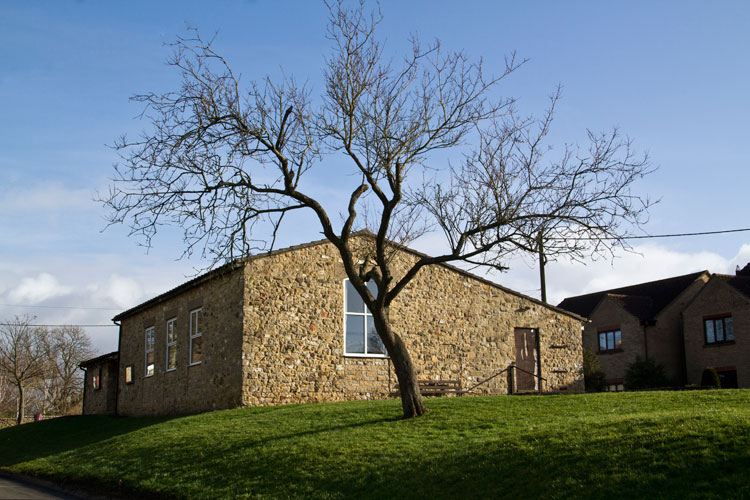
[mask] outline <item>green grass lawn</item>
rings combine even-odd
[[[0,430],[0,467],[61,482],[138,497],[149,495],[182,498],[545,498],[724,498],[750,498],[750,390],[624,393],[554,396],[437,398],[425,401],[430,413],[414,420],[399,420],[400,402],[395,400],[237,409],[176,418],[147,418],[69,417]]]

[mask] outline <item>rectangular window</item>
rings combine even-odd
[[[202,360],[202,333],[200,321],[200,315],[201,309],[198,309],[190,312],[190,365],[199,364]]]
[[[166,371],[176,370],[177,353],[176,344],[176,332],[175,327],[176,319],[169,319],[166,324]]]
[[[704,318],[705,343],[709,345],[734,342],[734,334],[732,316],[730,315],[724,315],[726,316]]]
[[[101,367],[97,367],[93,374],[92,381],[92,385],[93,389],[97,390],[100,389],[101,385]]]
[[[363,300],[349,280],[345,280],[345,354],[378,357],[387,357],[387,352],[377,332],[372,315],[365,305]],[[377,286],[373,281],[369,281],[366,285],[372,295],[377,297]]]
[[[129,365],[125,367],[125,383],[128,384],[132,384],[133,382],[133,365]]]
[[[145,335],[145,376],[148,377],[154,375],[155,365],[154,340],[154,327],[146,328]]]
[[[616,329],[607,331],[599,332],[599,352],[617,351],[622,349],[622,334],[620,329]]]

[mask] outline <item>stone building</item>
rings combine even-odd
[[[685,382],[685,362],[682,343],[683,328],[682,323],[682,312],[686,305],[702,290],[710,275],[708,270],[685,275],[567,298],[557,306],[589,319],[583,330],[583,346],[597,353],[605,375],[609,390],[622,390],[626,368],[639,357],[643,359],[650,358],[664,366],[667,377],[679,384]]]
[[[119,365],[117,352],[113,352],[82,362],[79,366],[85,371],[84,384],[83,414],[116,414],[116,390],[112,390],[117,387]]]
[[[719,374],[722,388],[750,387],[750,264],[734,276],[718,274],[712,275],[709,281],[683,311],[684,335],[687,383],[692,384],[700,384],[703,370],[707,368],[715,368]]]
[[[381,398],[394,394],[396,380],[394,370],[359,296],[352,292],[337,250],[326,239],[243,259],[216,269],[114,317],[120,325],[118,374],[105,389],[113,393],[118,415],[144,415],[189,413],[239,406]],[[581,332],[582,318],[446,264],[424,267],[391,305],[391,319],[408,346],[420,379],[453,380],[472,394],[506,394],[511,391],[576,392],[583,390]],[[422,255],[408,248],[393,245],[396,274]],[[512,363],[517,363],[516,377],[496,376]],[[363,249],[371,240],[370,233],[358,233]],[[87,405],[85,413],[103,412],[102,405]],[[88,362],[89,370],[96,369],[94,360]],[[87,382],[86,393],[93,391]]]

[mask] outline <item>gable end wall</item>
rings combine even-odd
[[[386,397],[395,388],[396,378],[388,359],[344,356],[344,268],[337,251],[330,243],[251,260],[245,268],[244,334],[242,352],[243,376],[243,405],[256,405],[379,398]],[[574,392],[583,390],[582,375],[581,321],[441,266],[429,266],[421,271],[393,304],[391,312],[395,330],[401,334],[409,349],[420,379],[456,379],[466,388],[491,376],[515,360],[514,327],[539,328],[542,375],[548,380],[543,389]],[[502,375],[481,386],[476,394],[507,394],[507,377]],[[411,253],[398,252],[393,262],[401,273],[415,258]]]

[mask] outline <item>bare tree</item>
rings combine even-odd
[[[366,13],[363,2],[353,11],[338,3],[328,4],[330,19],[327,33],[333,47],[324,67],[324,92],[314,102],[307,87],[297,85],[293,77],[253,82],[244,90],[229,65],[197,32],[174,43],[175,54],[169,61],[183,76],[178,91],[134,96],[153,128],[134,141],[123,138],[115,144],[122,157],[109,193],[101,199],[110,210],[110,223],[124,223],[149,246],[161,223],[183,226],[187,254],[199,250],[216,265],[251,252],[271,249],[286,213],[307,209],[318,219],[323,235],[337,248],[349,279],[368,307],[397,374],[405,418],[421,415],[424,411],[412,360],[399,333],[392,328],[390,306],[423,267],[455,260],[504,269],[503,260],[512,251],[533,251],[538,231],[567,240],[592,237],[595,249],[612,249],[620,240],[605,237],[624,235],[619,221],[638,221],[649,203],[630,193],[631,184],[648,171],[646,158],[637,159],[616,131],[602,136],[589,133],[591,147],[583,152],[568,146],[552,161],[545,145],[556,101],[541,121],[517,116],[513,99],[496,96],[500,82],[521,65],[512,55],[497,74],[491,75],[461,52],[446,52],[437,41],[424,47],[417,39],[400,64],[387,59],[375,35],[380,16]],[[307,180],[337,157],[348,160],[349,170],[342,170],[337,182],[352,181],[349,198],[339,222],[330,219],[326,200],[315,197]],[[443,231],[448,250],[442,255],[418,258],[407,271],[396,273],[391,259],[394,242],[406,244],[429,231]],[[364,257],[352,234],[363,227],[375,234],[369,253]],[[459,155],[460,163],[450,168],[443,167],[449,154]],[[378,292],[372,294],[366,285],[372,279]]]
[[[47,334],[46,330],[33,327],[28,316],[15,318],[0,325],[0,370],[17,389],[17,424],[21,424],[24,417],[26,390],[46,377],[49,372],[49,356]]]
[[[12,403],[12,398],[13,388],[8,379],[7,375],[0,370],[0,417],[3,417],[11,413]]]
[[[62,415],[68,414],[80,403],[82,398],[84,378],[83,373],[79,367],[80,362],[94,356],[95,352],[92,347],[90,339],[81,327],[74,326],[65,326],[51,329],[46,337],[49,369],[44,380],[36,388],[40,393],[40,411],[51,412]]]

